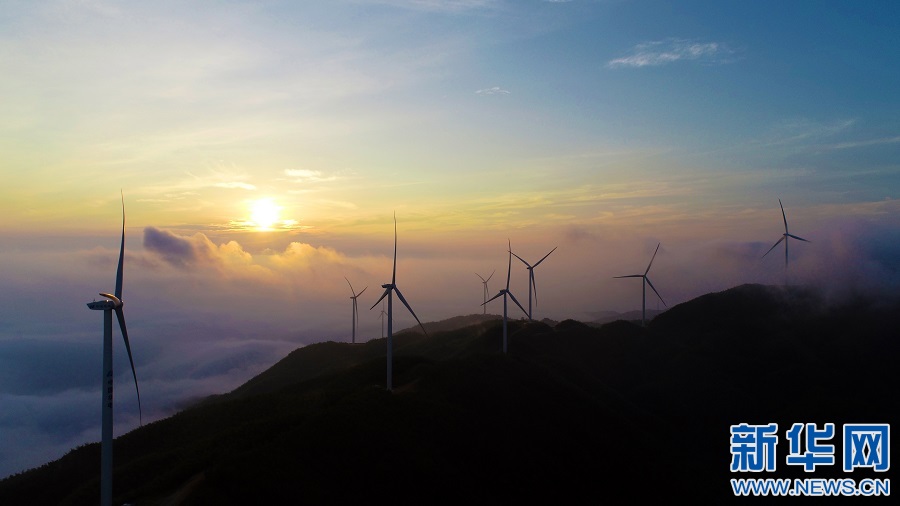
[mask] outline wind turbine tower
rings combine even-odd
[[[113,388],[112,313],[115,312],[125,345],[134,378],[139,410],[139,418],[142,425],[142,414],[139,391],[131,348],[124,319],[122,298],[125,230],[124,196],[122,202],[122,234],[116,279],[115,294],[103,293],[98,294],[108,299],[101,301],[94,301],[87,304],[89,309],[103,311],[103,328],[104,332],[103,345],[102,396],[101,451],[101,506],[112,506],[112,476],[113,464],[112,460],[113,428]]]
[[[358,295],[354,290],[348,279],[345,276],[345,279],[350,287],[352,295],[351,297],[352,303],[352,343],[355,344],[355,337],[358,319],[357,298],[364,293],[367,288],[366,286]]]
[[[392,280],[391,283],[382,285],[385,290],[383,294],[370,309],[371,310],[387,296],[387,313],[388,325],[387,348],[387,378],[386,382],[388,391],[392,391],[392,300],[394,291],[400,300],[406,307],[419,324],[427,337],[427,332],[422,324],[396,285],[397,244],[397,232],[396,215],[394,215],[395,235]]]
[[[476,274],[481,280],[483,284],[483,314],[486,314],[486,305],[488,294],[489,296],[488,281],[491,279],[495,272],[495,269],[486,279],[476,272]]]
[[[646,286],[649,285],[654,292],[658,296],[660,301],[667,307],[666,303],[655,288],[647,275],[660,246],[658,242],[658,245],[647,268],[643,274],[637,274],[622,276],[617,276],[613,278],[627,278],[638,277],[642,278],[642,326],[646,326]]]
[[[497,295],[486,301],[483,305],[503,295],[503,336],[502,351],[505,355],[507,352],[507,296],[509,296],[522,311],[527,315],[528,315],[526,311],[509,290],[511,271],[511,259],[513,254],[508,241],[508,272],[506,288],[499,291]]]
[[[529,273],[529,303],[528,316],[529,320],[532,320],[532,291],[534,294],[534,300],[536,304],[536,288],[534,274],[534,269],[548,257],[553,252],[558,248],[554,247],[550,252],[533,265],[530,264],[514,253],[510,253],[524,263]]]

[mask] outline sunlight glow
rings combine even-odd
[[[270,198],[265,198],[251,202],[251,222],[255,225],[258,230],[270,230],[275,223],[279,221],[279,217],[280,207]]]

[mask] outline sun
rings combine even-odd
[[[251,222],[255,225],[258,230],[271,230],[272,226],[279,221],[279,214],[280,208],[271,198],[257,199],[251,203]]]

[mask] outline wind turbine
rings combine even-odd
[[[113,366],[112,343],[112,313],[115,312],[124,341],[132,371],[134,379],[139,409],[139,419],[142,426],[142,414],[139,391],[133,359],[124,318],[122,297],[125,227],[124,197],[122,197],[122,234],[116,279],[115,294],[99,293],[108,300],[96,301],[87,304],[89,309],[103,311],[103,328],[104,332],[103,345],[102,398],[101,451],[101,506],[110,506],[112,502],[112,486],[113,400]]]
[[[529,320],[532,320],[532,290],[534,293],[535,304],[536,302],[536,288],[534,274],[534,268],[538,266],[542,262],[553,252],[558,248],[554,247],[550,252],[533,265],[530,264],[516,254],[511,252],[511,254],[517,258],[525,264],[527,269],[529,272],[529,305],[528,316]]]
[[[396,285],[397,242],[397,234],[396,215],[394,215],[395,233],[393,267],[392,279],[391,283],[382,285],[385,290],[383,294],[370,309],[371,310],[387,296],[388,308],[387,312],[388,324],[387,349],[387,390],[392,392],[392,295],[395,291],[397,296],[410,312],[419,324],[426,336],[427,332],[422,324]]]
[[[505,355],[507,352],[507,295],[511,298],[520,309],[527,315],[526,311],[509,290],[511,269],[511,259],[513,254],[511,251],[511,246],[508,246],[509,259],[508,266],[508,272],[506,288],[499,291],[497,295],[486,301],[485,301],[483,305],[503,295],[503,341],[502,350]]]
[[[646,316],[646,285],[649,285],[666,307],[668,307],[661,296],[652,284],[647,275],[658,251],[660,245],[659,243],[647,268],[643,274],[637,274],[622,276],[617,276],[613,278],[629,278],[638,277],[642,278],[642,326],[645,326]]]
[[[483,284],[483,314],[486,314],[486,308],[487,296],[489,295],[488,282],[491,279],[495,272],[495,269],[486,279],[476,272],[476,274],[481,280]]]
[[[789,233],[788,230],[788,225],[786,220],[786,216],[783,207],[779,197],[779,202],[781,209],[783,217],[785,231],[781,238],[764,254],[762,258],[763,258],[770,252],[780,243],[784,240],[785,246],[785,274],[787,277],[788,259],[788,238],[793,238],[802,241],[806,242],[810,242],[810,241]]]
[[[380,313],[379,318],[381,321],[381,337],[384,338],[384,318],[387,314],[384,310],[384,303],[382,303],[382,309]]]
[[[345,279],[350,287],[352,295],[351,297],[352,301],[352,343],[356,344],[355,343],[355,337],[358,318],[357,299],[367,288],[366,286],[358,295],[354,290],[348,279],[345,276]]]

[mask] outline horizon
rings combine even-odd
[[[497,271],[488,284],[488,299],[501,288],[508,247],[530,263],[558,247],[535,271],[534,319],[584,320],[601,311],[641,311],[641,288],[636,280],[613,278],[643,272],[659,244],[650,275],[668,307],[745,283],[781,285],[787,280],[780,245],[763,257],[784,232],[779,198],[792,233],[811,242],[791,241],[788,282],[818,287],[832,296],[896,294],[900,285],[900,98],[900,55],[883,49],[900,45],[900,13],[892,3],[789,5],[769,1],[740,5],[694,2],[431,0],[342,0],[325,6],[233,1],[215,5],[55,0],[38,4],[13,1],[0,21],[0,90],[7,99],[0,123],[4,184],[0,186],[0,283],[4,316],[0,330],[0,477],[31,468],[100,437],[101,318],[83,305],[113,289],[121,228],[120,192],[125,195],[126,233],[123,297],[146,423],[171,415],[197,398],[233,389],[301,345],[330,340],[350,342],[351,296],[345,276],[360,296],[357,343],[381,337],[380,308],[368,309],[391,279],[393,212],[397,221],[397,284],[423,323],[482,312],[483,277]],[[115,436],[136,428],[138,411],[121,337],[115,329]],[[510,289],[527,308],[526,266],[513,258]],[[396,328],[411,328],[416,322],[403,308],[393,314]],[[487,304],[487,313],[503,313],[500,299]],[[646,308],[658,307],[651,291]]]

